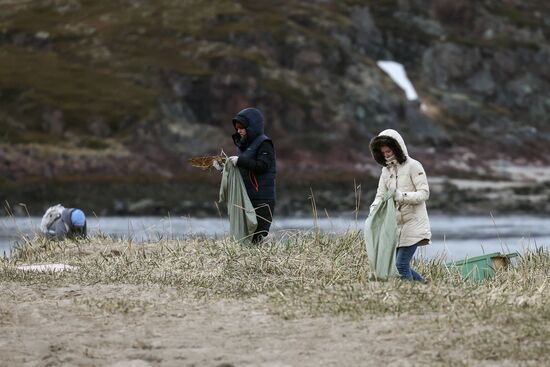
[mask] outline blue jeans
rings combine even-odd
[[[398,247],[396,254],[396,266],[399,273],[403,279],[425,282],[425,280],[423,277],[410,267],[410,263],[419,244],[416,244],[411,246],[405,247]]]

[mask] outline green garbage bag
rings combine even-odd
[[[397,240],[397,231],[396,210],[393,198],[395,193],[395,189],[387,191],[380,204],[374,208],[366,220],[364,232],[366,247],[369,264],[376,278],[384,280],[398,275],[397,269],[395,263]]]
[[[227,206],[230,223],[230,237],[242,243],[246,244],[250,243],[257,226],[257,220],[254,208],[249,198],[241,175],[238,168],[228,162],[224,167],[219,194],[219,202],[225,202]]]

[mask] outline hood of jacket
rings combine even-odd
[[[372,155],[376,162],[383,166],[386,166],[386,160],[384,156],[381,151],[381,146],[388,146],[394,153],[396,160],[401,164],[405,162],[408,157],[408,153],[407,148],[403,139],[401,135],[395,130],[391,129],[388,129],[383,131],[377,136],[372,139],[369,145],[370,150]]]
[[[236,123],[238,122],[242,124],[246,128],[247,134],[244,143],[245,146],[249,144],[254,141],[257,137],[264,134],[264,118],[260,110],[253,108],[247,108],[240,111],[232,120],[233,125],[236,130]],[[238,134],[234,134],[233,139],[238,146],[243,144]]]

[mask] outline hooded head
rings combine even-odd
[[[72,211],[70,219],[71,219],[71,224],[75,227],[84,227],[86,220],[85,215],[82,210],[78,209],[76,209]]]
[[[246,145],[253,141],[259,136],[264,134],[264,118],[262,114],[259,109],[253,108],[247,108],[240,111],[232,120],[233,125],[236,130],[236,124],[239,123],[243,125],[246,129],[247,133],[244,143]],[[240,141],[241,145],[243,142],[238,134],[234,134],[233,137],[236,144]]]
[[[396,160],[401,164],[406,161],[408,156],[408,152],[405,144],[403,139],[400,134],[396,131],[392,129],[388,129],[383,131],[377,136],[372,139],[369,145],[370,150],[373,157],[380,165],[385,166],[387,165],[386,160],[381,150],[381,146],[386,146],[390,148],[393,152]]]

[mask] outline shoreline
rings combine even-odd
[[[4,194],[6,212],[17,216],[42,215],[49,206],[59,203],[81,208],[88,213],[94,213],[98,216],[132,216],[161,215],[207,217],[223,215],[226,209],[218,204],[219,182],[210,177],[196,180],[145,182],[114,182],[106,187],[105,182],[65,181],[32,182],[27,185],[0,184]],[[442,214],[480,215],[491,212],[513,214],[550,215],[550,183],[545,181],[493,179],[489,180],[448,178],[435,176],[429,179],[431,194],[427,203],[429,213]],[[373,177],[359,176],[356,180],[350,178],[307,181],[278,180],[276,212],[281,216],[311,217],[313,199],[319,212],[340,213],[355,213],[358,209],[360,214],[366,215],[375,194],[377,183]]]
[[[444,254],[450,259],[456,260],[494,251],[518,252],[522,253],[526,248],[533,248],[535,244],[542,248],[550,246],[550,231],[547,225],[550,216],[508,215],[458,216],[431,214],[430,219],[432,230],[432,245],[422,249],[422,257],[434,258]],[[120,240],[132,240],[135,244],[154,242],[160,238],[176,240],[186,240],[198,237],[206,240],[224,238],[228,232],[229,223],[227,218],[192,218],[180,216],[169,217],[112,217],[90,218],[88,225],[91,237],[98,234]],[[349,231],[362,230],[366,217],[358,216],[357,220],[350,214],[344,217],[318,218],[309,217],[303,218],[275,218],[271,231],[272,236],[279,239],[291,233],[304,235],[318,230],[322,233],[337,235],[342,235]],[[19,233],[33,239],[32,228],[38,229],[39,217],[20,218],[0,217],[0,256],[4,250],[9,257],[9,249],[20,236],[9,236],[8,233]]]

